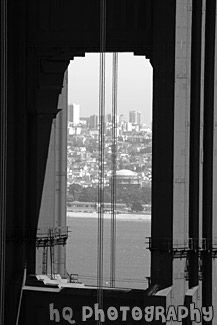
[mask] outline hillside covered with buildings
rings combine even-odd
[[[151,164],[152,136],[151,127],[141,124],[141,113],[137,111],[129,111],[129,122],[122,116],[116,116],[116,202],[119,204],[125,204],[127,208],[133,209],[137,208],[141,210],[146,206],[150,205],[151,201]],[[72,106],[69,110],[68,119],[68,156],[67,200],[68,206],[74,202],[93,202],[97,203],[98,197],[99,135],[98,116],[94,115],[83,118],[79,118],[79,105]],[[105,136],[104,141],[105,145],[104,152],[105,159],[104,164],[104,182],[105,186],[104,197],[104,202],[110,202],[111,198],[112,157],[112,125],[111,114],[107,114],[105,120]]]

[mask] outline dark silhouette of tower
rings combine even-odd
[[[163,307],[184,305],[188,308],[193,301],[197,307],[214,305],[214,325],[216,321],[216,234],[217,230],[216,205],[216,94],[216,0],[135,0],[123,1],[111,0],[107,2],[106,19],[106,52],[132,52],[136,55],[145,55],[153,65],[153,141],[152,164],[152,227],[149,245],[151,252],[151,278],[148,290],[125,292],[120,290],[104,292],[104,307],[126,305],[131,306],[158,305]],[[34,0],[28,1],[1,0],[1,128],[0,132],[1,148],[0,154],[1,250],[0,291],[1,323],[8,325],[16,324],[18,317],[21,324],[50,324],[48,306],[52,300],[59,309],[68,306],[69,300],[75,302],[74,308],[77,312],[77,322],[81,321],[78,311],[82,305],[89,305],[98,300],[96,290],[88,288],[85,292],[81,289],[61,290],[54,288],[41,287],[37,281],[33,284],[30,280],[36,269],[37,234],[53,122],[58,114],[58,100],[62,90],[64,75],[70,60],[87,52],[100,52],[100,2],[64,0],[60,1]]]

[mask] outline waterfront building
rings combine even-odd
[[[131,187],[139,187],[141,186],[141,182],[138,176],[138,173],[130,170],[124,169],[116,171],[115,180],[116,188],[121,188],[126,187],[124,188]],[[110,180],[110,185],[111,183],[111,178]]]

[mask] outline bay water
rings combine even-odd
[[[125,288],[146,289],[148,285],[147,279],[150,275],[150,254],[147,242],[151,232],[151,215],[118,214],[116,221],[116,277],[115,286]],[[78,280],[87,285],[97,285],[97,249],[98,217],[97,213],[89,213],[67,212],[67,219],[69,230],[69,236],[67,244],[67,271],[71,274],[78,274]],[[104,218],[103,260],[103,273],[104,277],[103,282],[104,286],[109,286],[110,269],[111,221],[111,215],[105,213]]]

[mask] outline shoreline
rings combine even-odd
[[[116,215],[116,220],[129,221],[151,221],[151,215],[149,214],[125,214],[121,213]],[[67,217],[72,218],[93,219],[97,219],[98,217],[98,213],[96,212],[77,212],[67,211]],[[104,219],[106,219],[110,220],[111,218],[111,214],[104,214]]]

